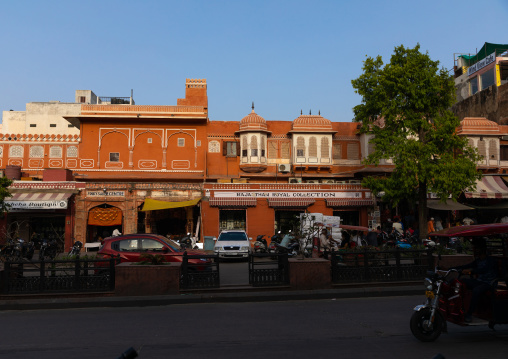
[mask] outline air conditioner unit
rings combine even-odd
[[[289,178],[289,183],[302,183],[302,178],[298,178],[292,177],[294,178]]]
[[[290,165],[288,164],[279,164],[278,167],[278,171],[281,172],[289,172],[290,170]]]
[[[348,183],[351,184],[361,184],[361,180],[349,180]]]
[[[337,182],[334,180],[329,179],[325,179],[320,181],[322,182],[320,183],[329,184],[333,184]]]
[[[335,183],[340,184],[346,184],[349,182],[342,180],[344,181],[335,181]]]
[[[306,180],[305,183],[315,184],[319,184],[319,180]]]

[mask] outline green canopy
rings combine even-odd
[[[508,50],[508,44],[498,44],[488,43],[486,41],[484,45],[476,55],[458,55],[465,60],[467,66],[470,66],[483,59],[492,53],[496,51],[496,56],[498,56],[504,51]]]

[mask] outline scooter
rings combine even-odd
[[[254,244],[253,243],[255,253],[266,253],[268,249],[268,245],[266,240],[264,237],[264,235],[258,235]]]
[[[280,243],[282,239],[281,235],[279,234],[282,232],[278,231],[279,232],[271,237],[271,241],[268,247],[268,253],[273,254],[277,253],[276,252],[276,244]]]
[[[75,241],[68,254],[70,256],[78,256],[80,255],[81,249],[83,246],[82,242],[80,241]]]
[[[294,236],[290,233],[292,232],[290,230],[289,233],[284,236],[280,242],[281,243],[274,242],[275,248],[275,253],[279,254],[280,253],[286,253],[290,256],[295,256],[298,254],[300,245],[299,244],[298,240],[295,240]]]

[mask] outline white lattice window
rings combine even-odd
[[[312,136],[309,140],[309,157],[317,157],[317,141],[316,137]]]
[[[60,146],[51,146],[50,149],[49,154],[50,158],[61,158],[62,156],[62,147]]]
[[[178,138],[177,146],[180,147],[184,147],[185,145],[185,138]]]
[[[484,140],[480,139],[478,142],[478,150],[481,157],[482,155],[482,159],[480,160],[484,160],[487,159],[486,148],[486,144]]]
[[[258,156],[258,147],[257,136],[253,135],[252,134],[250,144],[251,152],[251,156],[255,156],[254,157]]]
[[[29,157],[32,158],[43,158],[44,156],[44,147],[42,146],[31,146],[30,149]]]
[[[3,155],[3,146],[0,146],[0,157],[4,156]]]
[[[11,146],[9,150],[9,157],[23,157],[24,151],[24,150],[23,146],[15,145],[17,146]]]
[[[78,157],[78,150],[77,146],[71,146],[67,147],[67,157]]]
[[[296,151],[297,157],[305,157],[305,141],[304,137],[300,136],[297,139]]]
[[[496,140],[490,140],[489,143],[489,155],[491,160],[497,160],[499,159],[498,152],[498,145]]]
[[[329,158],[329,141],[328,137],[322,137],[321,140],[321,158]]]

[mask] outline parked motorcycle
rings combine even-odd
[[[290,230],[289,233],[284,236],[280,242],[281,243],[275,242],[274,243],[275,249],[275,253],[279,254],[280,253],[286,253],[290,256],[296,256],[299,252],[300,245],[298,239],[297,241],[293,235],[292,234]]]
[[[198,247],[196,244],[196,238],[192,237],[190,233],[187,233],[187,235],[179,240],[179,242],[181,249],[198,249]]]
[[[258,235],[253,245],[255,254],[256,253],[266,253],[268,249],[268,245],[266,240],[264,237],[264,235]]]
[[[271,237],[271,241],[268,247],[268,253],[273,254],[277,253],[276,252],[276,244],[280,243],[282,239],[280,230],[279,232]]]
[[[83,245],[81,241],[75,241],[68,254],[68,256],[79,256]]]
[[[39,259],[40,261],[53,260],[56,258],[58,247],[56,240],[51,240],[43,239],[41,244],[41,248],[39,254]]]

